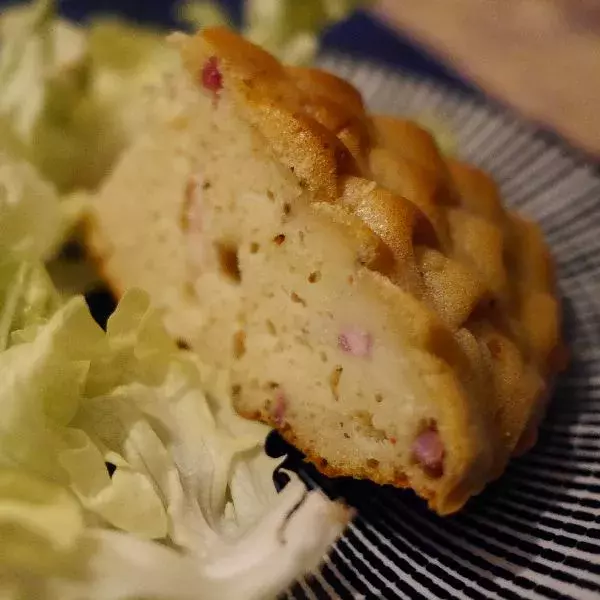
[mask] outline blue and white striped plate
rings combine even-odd
[[[443,519],[433,514],[411,493],[362,482],[326,481],[304,466],[299,469],[334,494],[343,496],[358,509],[359,516],[344,538],[336,546],[319,574],[295,585],[286,598],[483,599],[600,599],[600,175],[598,167],[531,125],[479,99],[470,99],[429,80],[358,63],[343,57],[326,56],[320,65],[353,82],[363,93],[370,108],[382,112],[405,115],[437,114],[456,136],[461,156],[489,171],[501,185],[507,203],[540,222],[555,253],[565,309],[565,327],[572,356],[571,368],[561,379],[548,417],[542,426],[539,444],[528,455],[512,462],[504,476],[476,498],[458,515]]]

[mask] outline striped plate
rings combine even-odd
[[[328,558],[320,574],[298,583],[288,593],[287,598],[482,599],[502,598],[519,599],[600,598],[600,175],[597,167],[536,128],[481,100],[468,98],[431,81],[391,72],[334,55],[322,58],[321,65],[354,83],[364,94],[369,107],[377,111],[407,115],[438,114],[455,135],[461,156],[491,172],[500,184],[507,202],[541,223],[557,259],[561,290],[565,299],[566,332],[573,358],[569,372],[562,377],[549,415],[541,429],[539,445],[526,456],[513,462],[504,476],[468,505],[459,515],[442,519],[429,512],[412,493],[378,487],[365,482],[326,481],[310,469],[300,468],[305,477],[344,497],[359,510],[359,517]]]

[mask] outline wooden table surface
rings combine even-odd
[[[600,158],[600,0],[379,0],[376,12],[385,17],[493,96],[518,110],[526,116],[560,133],[573,144]]]

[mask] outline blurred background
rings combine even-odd
[[[376,19],[372,11],[358,8],[351,16],[340,23],[336,23],[324,31],[321,47],[326,50],[334,49],[372,59],[382,63],[403,67],[414,71],[425,72],[435,77],[466,88],[470,87],[461,78],[430,55],[423,48],[416,45],[398,28],[393,26],[391,20]],[[60,0],[59,5],[63,14],[75,20],[85,20],[93,15],[107,13],[113,14],[118,13],[140,23],[174,29],[180,25],[175,17],[180,0]],[[220,5],[231,17],[234,24],[239,25],[243,19],[244,0],[215,0],[214,4]],[[314,4],[313,0],[291,0],[298,4]],[[14,0],[0,0],[0,6],[14,4]],[[369,2],[355,2],[366,6]],[[281,0],[288,4],[290,0]]]
[[[600,0],[372,0],[368,2],[341,0],[322,0],[329,6],[358,5],[359,9],[346,19],[325,29],[320,49],[340,51],[430,76],[473,94],[484,92],[499,102],[509,106],[548,129],[559,133],[573,145],[592,155],[600,155]],[[83,21],[92,14],[117,12],[139,22],[171,29],[176,27],[176,0],[60,0],[62,14]],[[231,18],[232,23],[239,25],[243,19],[244,0],[215,0]],[[295,11],[316,4],[321,0],[265,0],[263,6],[279,4]]]

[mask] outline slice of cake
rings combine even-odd
[[[90,244],[111,287],[119,294],[132,285],[146,289],[164,310],[170,330],[210,364],[230,370],[235,407],[244,416],[269,423],[328,475],[351,476],[413,489],[441,514],[453,512],[502,472],[510,456],[532,445],[552,378],[563,360],[551,256],[537,227],[503,208],[493,182],[479,170],[440,155],[432,138],[415,124],[389,117],[367,115],[358,91],[336,77],[314,69],[285,68],[271,56],[227,30],[217,27],[192,37],[175,35],[183,59],[180,72],[172,73],[153,97],[153,116],[144,136],[127,152],[98,195],[90,229]]]

